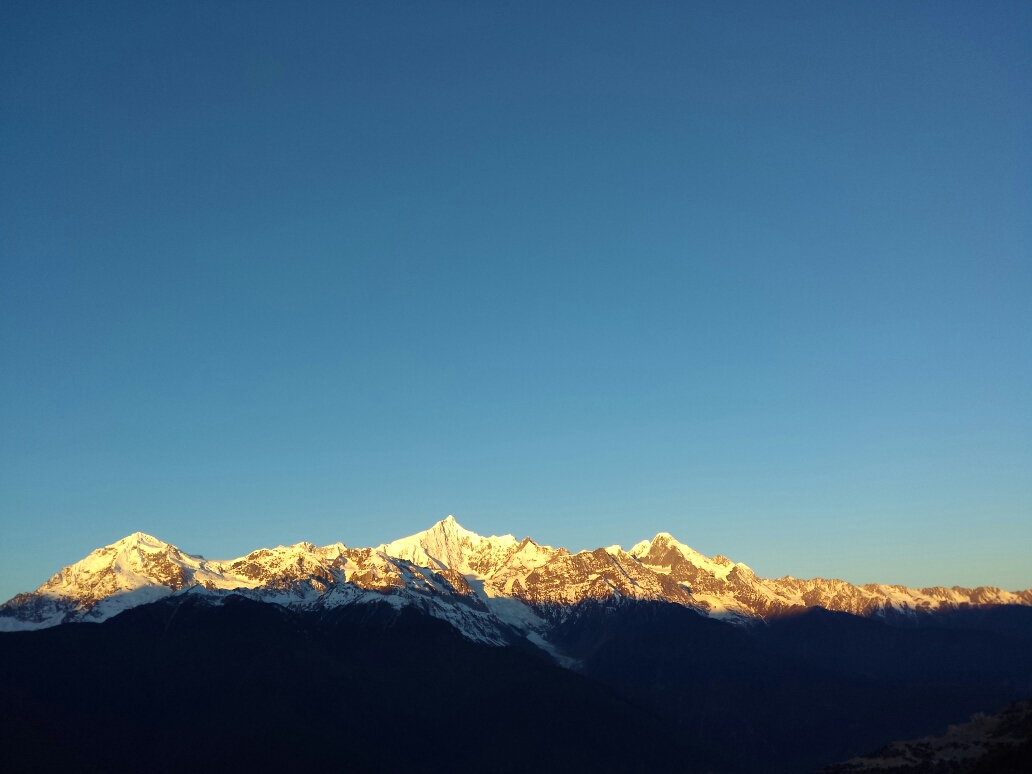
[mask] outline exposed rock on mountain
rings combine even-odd
[[[991,605],[1032,605],[1032,590],[1013,593],[994,588],[915,589],[881,585],[854,586],[839,580],[762,579],[745,565],[720,556],[708,558],[664,532],[625,551],[618,546],[575,553],[507,535],[484,537],[465,529],[451,515],[425,531],[375,548],[350,548],[341,543],[319,548],[310,543],[258,550],[236,560],[215,561],[188,554],[151,536],[135,533],[62,570],[33,593],[19,595],[0,607],[0,630],[45,628],[69,621],[102,621],[121,611],[174,594],[206,594],[215,604],[230,591],[258,600],[309,610],[386,600],[396,606],[412,605],[454,624],[472,639],[498,644],[510,642],[515,629],[547,649],[548,629],[579,602],[627,599],[666,602],[739,623],[769,619],[815,607],[892,620],[912,620],[924,613]]]

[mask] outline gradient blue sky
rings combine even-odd
[[[914,584],[1032,586],[1032,3],[385,3],[367,4],[3,3],[0,7],[0,598],[35,587],[62,566],[137,529],[207,556],[236,556],[258,547],[305,540],[370,545],[417,531],[449,513],[482,534],[510,532],[575,549],[635,542],[664,529],[707,554],[723,553],[770,577],[786,574]]]

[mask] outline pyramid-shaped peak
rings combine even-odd
[[[482,537],[465,528],[457,521],[453,515],[448,515],[447,517],[435,523],[428,532],[436,530],[449,534],[453,534],[465,536]]]
[[[690,554],[694,555],[703,556],[699,552],[689,546],[678,539],[668,532],[658,532],[652,541],[648,541],[650,546],[663,547],[671,547],[676,548],[687,556]]]
[[[521,551],[529,546],[536,549],[542,547],[533,540],[533,539],[528,536],[521,541],[517,545],[515,551]]]
[[[514,544],[518,543],[512,535],[492,536],[486,537],[464,527],[457,521],[453,515],[448,515],[447,517],[439,521],[426,531],[403,539],[408,540],[415,538],[427,537],[434,534],[442,535],[448,540],[467,540],[473,544],[479,544],[485,541],[500,541]]]
[[[417,565],[439,569],[454,569],[463,574],[481,575],[485,565],[500,562],[518,543],[512,535],[485,537],[462,527],[453,516],[449,515],[427,530],[381,546],[381,550],[388,556],[412,562]]]
[[[632,547],[629,553],[647,564],[655,564],[668,565],[679,556],[696,564],[709,561],[705,556],[678,540],[668,532],[660,532],[651,540],[642,541]]]
[[[638,558],[642,558],[650,553],[654,550],[664,550],[672,546],[675,547],[681,545],[670,533],[664,532],[658,532],[653,539],[640,541],[631,547],[628,553]]]
[[[670,533],[660,532],[650,541],[643,541],[635,545],[629,553],[647,566],[658,568],[672,568],[684,561],[711,574],[716,578],[723,579],[736,567],[748,568],[720,555],[710,558],[674,538]]]

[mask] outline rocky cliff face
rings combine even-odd
[[[131,607],[174,594],[206,595],[216,604],[230,592],[295,608],[315,610],[382,600],[398,606],[413,605],[450,622],[472,639],[499,644],[509,642],[517,631],[546,647],[549,627],[580,602],[631,599],[667,602],[740,623],[772,618],[817,606],[859,615],[911,619],[927,613],[963,607],[1007,604],[1032,605],[1032,591],[1008,592],[989,587],[916,589],[883,585],[854,586],[839,580],[762,579],[746,566],[721,556],[705,557],[664,532],[625,551],[618,546],[575,553],[507,535],[484,537],[464,529],[450,516],[424,532],[374,548],[350,548],[341,543],[320,547],[305,543],[255,551],[239,559],[216,561],[192,555],[150,536],[137,532],[60,571],[33,593],[18,595],[0,607],[0,630],[44,628],[71,621],[101,621]]]

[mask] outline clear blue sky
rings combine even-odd
[[[922,3],[196,3],[0,4],[0,598],[31,588],[94,548],[140,529],[208,557],[303,540],[369,545],[411,533],[450,513],[481,533],[510,533],[576,549],[635,542],[664,529],[707,554],[723,553],[766,574],[917,584],[1032,586],[1032,3]]]

